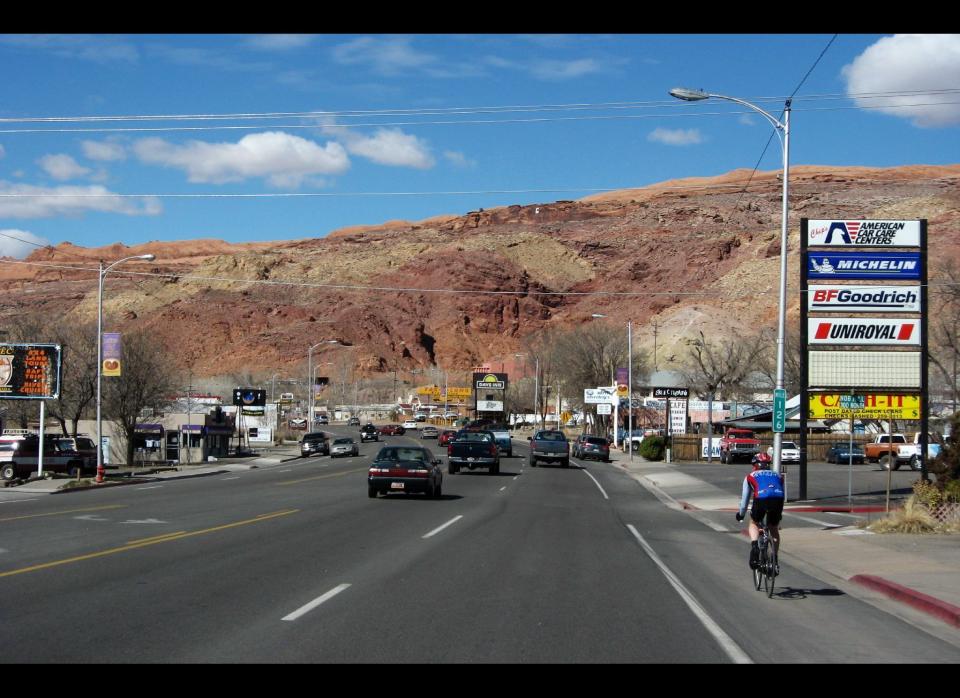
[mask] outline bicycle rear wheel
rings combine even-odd
[[[765,538],[760,547],[760,569],[764,590],[769,597],[772,593],[772,582],[769,552],[769,543]]]
[[[777,573],[777,565],[778,561],[776,552],[773,547],[773,543],[771,541],[768,562],[768,567],[765,575],[765,579],[768,580],[766,588],[768,598],[772,598],[774,590]]]
[[[764,539],[762,535],[758,542],[759,551],[757,568],[752,570],[753,578],[755,589],[759,591],[763,585],[763,556],[765,548],[764,543]]]

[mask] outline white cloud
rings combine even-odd
[[[658,142],[666,145],[675,146],[681,146],[692,145],[702,143],[704,139],[698,129],[671,129],[657,128],[648,135],[648,140],[652,142]]]
[[[186,171],[190,182],[222,184],[260,177],[265,178],[274,187],[295,188],[311,175],[340,174],[349,168],[349,159],[343,146],[335,141],[322,146],[315,142],[281,132],[266,132],[246,136],[236,143],[212,143],[191,141],[184,145],[176,145],[158,138],[143,139],[134,144],[134,151],[142,162],[177,168]]]
[[[564,61],[560,60],[540,60],[533,63],[530,69],[532,75],[540,80],[557,81],[579,78],[588,75],[603,72],[603,65],[598,61],[591,58],[580,59]]]
[[[135,64],[139,59],[139,51],[135,45],[122,38],[105,35],[82,35],[78,34],[60,35],[38,35],[14,34],[0,36],[0,44],[24,50],[44,51],[63,58],[86,60],[101,63],[117,61]]]
[[[64,154],[57,154],[44,156],[37,161],[44,171],[53,178],[62,181],[79,178],[89,174],[92,170],[78,164],[71,156]]]
[[[89,159],[97,161],[119,161],[126,159],[126,151],[123,145],[114,142],[82,141],[81,146],[85,156]]]
[[[50,244],[48,240],[40,237],[29,232],[16,229],[4,229],[0,231],[0,257],[11,257],[17,259],[23,259],[38,248],[37,246],[46,246]]]
[[[463,169],[476,167],[477,163],[476,161],[468,158],[461,152],[448,150],[443,153],[444,158],[454,166]]]
[[[883,38],[868,48],[851,63],[843,68],[842,73],[847,82],[847,92],[860,107],[882,107],[879,111],[910,120],[918,127],[934,127],[960,124],[960,104],[938,104],[934,106],[908,106],[912,105],[956,101],[954,95],[936,95],[914,94],[899,97],[877,98],[856,97],[855,94],[932,90],[960,87],[960,35],[912,35],[904,34]]]
[[[404,37],[378,38],[362,37],[333,48],[333,60],[343,65],[368,65],[376,72],[385,75],[396,75],[411,70],[425,67],[436,63],[438,59],[433,55],[412,48],[411,39]]]
[[[262,34],[251,37],[247,40],[247,44],[256,49],[272,51],[277,50],[283,51],[305,47],[313,41],[315,35],[307,34]]]
[[[0,181],[0,218],[35,218],[59,216],[76,216],[88,211],[115,213],[126,215],[158,215],[162,209],[157,197],[122,197],[98,185],[88,186],[62,186],[53,188]]]
[[[426,142],[415,136],[403,133],[400,129],[378,128],[372,136],[365,136],[341,126],[326,126],[323,130],[328,135],[336,137],[343,142],[348,152],[382,165],[405,167],[411,167],[417,169],[430,169],[435,165],[435,161]]]
[[[5,158],[6,152],[4,146],[0,143],[0,158],[1,160],[4,156]]]

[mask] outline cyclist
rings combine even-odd
[[[779,526],[782,516],[785,494],[783,475],[771,471],[772,459],[770,455],[765,453],[757,453],[752,460],[753,471],[744,478],[740,507],[736,517],[738,522],[743,520],[749,500],[752,494],[753,502],[749,532],[751,547],[749,561],[751,569],[756,569],[759,563],[759,548],[758,544],[759,532],[758,524],[763,524],[765,516],[767,529],[774,546],[774,552],[778,550],[780,541]]]

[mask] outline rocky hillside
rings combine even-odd
[[[490,209],[416,222],[392,221],[381,226],[348,228],[322,237],[275,243],[232,244],[208,240],[88,249],[68,244],[36,252],[26,261],[55,264],[58,268],[0,263],[0,327],[21,313],[43,313],[66,322],[96,319],[97,274],[82,269],[98,260],[152,252],[158,260],[140,267],[129,263],[123,269],[171,276],[109,276],[104,310],[109,331],[145,327],[170,350],[171,365],[192,366],[194,375],[212,377],[241,372],[262,376],[302,373],[308,346],[332,337],[353,348],[325,350],[326,360],[346,350],[366,374],[436,365],[455,371],[486,361],[497,364],[523,349],[524,338],[549,326],[568,326],[588,321],[592,313],[604,313],[617,323],[633,319],[635,343],[652,351],[655,321],[660,369],[683,353],[683,339],[699,332],[729,332],[776,322],[781,186],[777,172],[756,174],[743,194],[750,171],[736,171],[719,177],[687,179],[567,201]],[[955,259],[960,253],[960,165],[893,169],[793,167],[791,173],[789,285],[798,288],[799,218],[928,218],[931,260]],[[799,297],[794,291],[789,310],[794,321],[799,313]]]

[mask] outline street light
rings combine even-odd
[[[96,483],[103,483],[105,473],[103,459],[102,432],[102,366],[103,362],[102,351],[102,340],[103,290],[105,275],[114,267],[122,263],[133,260],[153,261],[156,256],[152,254],[146,254],[123,258],[105,267],[103,261],[99,260],[98,281],[98,305],[97,328],[97,395],[96,399],[97,429],[97,468]]]
[[[780,269],[777,350],[777,369],[776,388],[779,392],[784,389],[784,371],[787,261],[789,176],[789,144],[791,99],[785,100],[784,119],[782,123],[775,117],[758,106],[738,98],[684,88],[675,88],[670,91],[671,96],[686,101],[701,101],[711,98],[726,100],[745,106],[762,115],[775,129],[780,140],[783,153],[783,174]],[[781,456],[782,432],[774,431],[773,468],[775,472],[781,472]],[[805,496],[801,491],[801,497]]]
[[[633,396],[632,365],[632,320],[628,320],[627,325],[628,332],[627,336],[628,342],[628,383],[629,387],[628,394],[628,433],[627,437],[629,457],[633,459],[632,441],[633,423]],[[595,313],[590,316],[594,319],[605,318],[604,314]]]
[[[314,426],[314,416],[315,388],[312,361],[312,353],[315,348],[324,344],[340,344],[339,340],[332,339],[330,340],[323,340],[308,348],[308,379],[309,401],[308,415],[309,421],[308,426],[308,430],[313,430]]]

